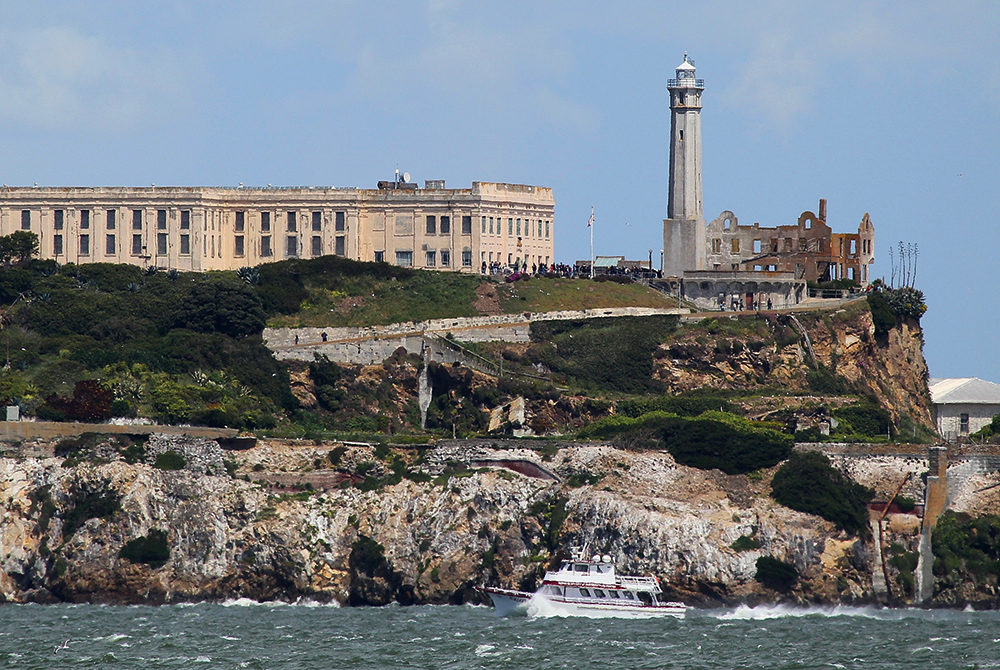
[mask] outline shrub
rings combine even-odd
[[[798,579],[798,572],[794,565],[769,556],[762,556],[757,559],[755,580],[773,590],[787,592],[794,586]]]
[[[742,535],[729,546],[735,551],[740,552],[755,550],[759,549],[761,546],[761,542],[752,536]]]
[[[186,460],[182,453],[172,450],[168,450],[157,455],[153,467],[163,470],[182,470],[186,465]]]
[[[145,564],[155,569],[162,567],[170,559],[170,550],[167,540],[167,533],[162,530],[152,529],[147,536],[139,537],[128,542],[120,549],[118,556],[136,564]]]
[[[617,409],[619,414],[629,417],[638,417],[653,411],[662,411],[685,417],[695,417],[707,411],[715,410],[735,414],[740,410],[724,396],[699,395],[681,395],[679,396],[662,396],[645,399],[627,400],[620,403]]]
[[[868,514],[867,505],[875,494],[872,490],[852,481],[831,465],[828,458],[821,453],[810,451],[804,453],[794,452],[788,460],[777,472],[772,480],[772,497],[782,505],[801,512],[817,515],[836,524],[841,529],[852,535],[868,533]]]
[[[701,469],[719,469],[728,474],[744,474],[764,468],[771,467],[788,457],[792,449],[793,441],[791,436],[771,429],[753,427],[750,423],[738,417],[729,415],[729,420],[721,420],[722,416],[704,416],[694,420],[681,418],[667,419],[663,423],[662,433],[666,448],[680,464]]]
[[[69,537],[88,520],[95,518],[109,518],[120,509],[120,497],[114,492],[105,488],[94,490],[78,489],[70,496],[68,509],[62,514],[63,522],[62,532],[64,540]]]
[[[848,422],[855,433],[870,436],[883,436],[892,431],[891,417],[888,410],[866,402],[861,402],[832,411],[834,417]]]
[[[978,582],[988,577],[1000,577],[1000,516],[992,514],[974,518],[962,513],[946,512],[938,521],[932,535],[932,548],[935,559],[933,572],[940,577],[947,577],[953,581],[969,580]]]
[[[897,321],[896,314],[881,291],[874,291],[866,298],[872,313],[872,317],[876,336],[883,337],[895,326]]]

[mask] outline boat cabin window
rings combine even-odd
[[[632,592],[628,591],[623,591],[622,594],[624,598],[630,600],[634,600],[634,596]]]
[[[609,594],[612,599],[620,599],[619,593],[617,591],[613,590],[609,590]]]
[[[637,594],[639,598],[643,603],[643,604],[648,606],[652,605],[652,598],[651,594],[644,592],[640,592]]]
[[[579,572],[584,573],[588,572],[588,566],[585,564],[575,564],[574,569],[575,572]]]
[[[551,588],[553,593],[560,596],[562,595],[562,590],[560,587],[556,586],[552,586]]]
[[[604,598],[605,596],[605,592],[601,589],[595,589],[594,592],[595,597],[600,598]]]
[[[580,588],[580,593],[582,597],[590,597],[590,593],[588,589],[586,588]]]

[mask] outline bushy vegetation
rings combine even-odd
[[[990,423],[985,425],[985,426],[975,433],[969,436],[971,437],[981,439],[988,439],[996,436],[1000,436],[1000,415],[996,415],[992,419]]]
[[[1000,577],[1000,516],[992,514],[974,518],[964,513],[947,512],[939,518],[932,537],[932,550],[935,558],[933,572],[939,578],[939,587],[953,586],[964,581],[971,581],[981,584],[988,580],[995,585]]]
[[[699,393],[690,393],[676,396],[660,396],[626,400],[618,403],[617,412],[624,416],[635,418],[651,412],[657,411],[670,413],[685,417],[695,417],[708,411],[717,411],[738,414],[740,410],[728,398],[722,395]]]
[[[118,556],[136,564],[145,564],[155,569],[162,567],[170,559],[170,550],[165,530],[151,529],[147,535],[139,537],[128,542],[119,550]]]
[[[66,509],[61,515],[63,520],[62,533],[64,540],[72,535],[90,519],[99,518],[109,518],[120,509],[120,496],[105,485],[99,485],[93,489],[82,486],[71,493]]]
[[[860,402],[834,410],[831,414],[842,423],[837,427],[837,432],[848,434],[849,433],[874,437],[890,436],[893,430],[891,415],[883,408],[868,402]]]
[[[919,321],[927,308],[922,292],[912,287],[904,287],[896,289],[886,287],[879,285],[870,293],[867,299],[871,310],[877,337],[884,337],[903,317]]]
[[[182,470],[186,465],[186,460],[182,453],[172,450],[167,450],[157,455],[153,465],[155,468],[163,470]]]
[[[829,459],[821,452],[810,451],[806,452],[794,452],[775,474],[772,480],[772,497],[782,505],[801,512],[817,515],[836,524],[841,529],[852,535],[868,535],[868,514],[867,505],[875,494],[872,490],[854,482],[830,464]]]
[[[787,592],[794,586],[798,579],[798,571],[795,566],[770,556],[760,556],[756,562],[756,569],[755,580],[773,590]]]
[[[664,339],[677,328],[678,319],[674,316],[641,318],[618,317],[582,320],[532,322],[531,327],[531,340],[536,343],[525,355],[532,364],[540,364],[579,387],[609,392],[646,393],[659,390],[661,385],[653,378],[653,353]]]
[[[316,259],[283,261],[260,266],[256,290],[274,326],[358,326],[474,315],[475,290],[482,280],[479,276],[411,269],[382,263],[366,263],[335,256],[324,256]]]
[[[781,432],[778,425],[749,421],[740,417],[722,412],[712,411],[693,418],[681,417],[662,412],[653,412],[634,419],[617,415],[593,423],[577,433],[580,438],[612,438],[624,446],[641,446],[666,449],[680,464],[701,469],[719,469],[728,474],[743,474],[773,466],[788,458],[793,446],[792,436]]]

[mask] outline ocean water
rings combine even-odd
[[[227,668],[279,669],[420,668],[464,669],[477,668],[576,668],[769,668],[920,668],[927,669],[1000,667],[1000,614],[993,612],[894,610],[858,608],[792,608],[780,606],[691,611],[682,619],[629,620],[515,616],[501,619],[486,607],[431,607],[339,608],[331,606],[273,604],[239,602],[168,606],[0,605],[0,668]]]

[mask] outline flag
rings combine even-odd
[[[594,214],[592,213],[588,220],[587,226],[590,227],[591,227],[594,222]]]

